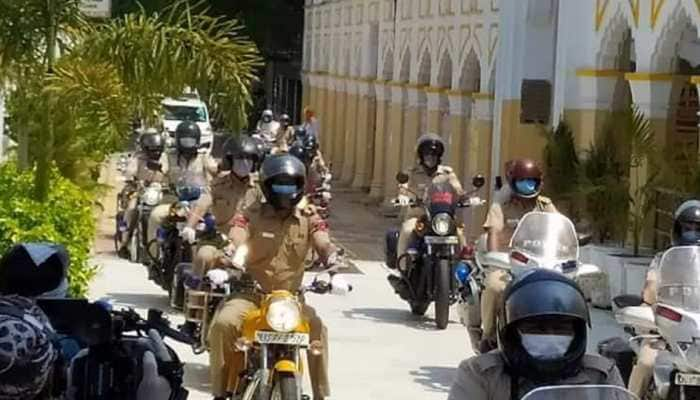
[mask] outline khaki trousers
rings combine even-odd
[[[631,372],[628,385],[628,389],[639,398],[644,398],[644,395],[648,388],[653,374],[653,367],[659,350],[653,349],[649,340],[643,340],[637,359],[637,361]]]
[[[499,307],[503,304],[503,295],[506,287],[510,279],[509,273],[501,269],[494,269],[486,274],[484,284],[485,288],[481,296],[481,315],[483,332],[482,335],[482,340],[496,340],[496,319]]]
[[[235,389],[236,385],[235,381],[244,367],[244,353],[240,352],[235,349],[236,340],[240,337],[242,326],[245,318],[248,313],[257,309],[258,305],[249,300],[238,298],[226,302],[217,312],[212,321],[208,336],[210,361],[210,374],[213,396],[223,396]],[[322,399],[330,395],[330,391],[327,371],[328,361],[328,350],[327,329],[312,307],[304,305],[302,311],[303,315],[307,318],[310,324],[310,335],[311,341],[317,340],[322,343],[322,355],[316,357],[308,352],[308,365],[314,400]]]

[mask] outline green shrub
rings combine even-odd
[[[89,265],[89,255],[95,232],[95,223],[92,211],[92,196],[61,176],[56,170],[52,170],[51,185],[47,202],[41,203],[33,200],[33,171],[20,172],[14,163],[6,163],[0,167],[0,255],[17,242],[36,241],[45,241],[63,244],[68,249],[71,261],[69,276],[69,288],[71,295],[78,297],[86,296],[90,280],[96,274],[96,267]]]

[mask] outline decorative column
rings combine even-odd
[[[325,115],[319,117],[321,125],[321,141],[324,158],[327,162],[332,162],[335,156],[334,146],[336,135],[335,127],[336,105],[337,92],[336,91],[336,81],[334,77],[327,75],[325,80],[326,90],[326,96],[324,100],[326,102]]]
[[[440,128],[441,115],[440,106],[440,89],[436,88],[429,87],[425,89],[427,101],[427,132],[434,133],[441,135]]]
[[[310,104],[310,89],[311,91],[309,72],[305,70],[302,75],[302,113],[303,115],[303,108]],[[301,115],[300,117],[303,122],[304,117],[305,116]]]
[[[355,150],[358,133],[356,129],[357,121],[357,82],[351,78],[346,79],[346,101],[345,110],[346,108],[344,127],[344,153],[341,179],[342,184],[350,185],[354,176],[355,162]]]
[[[493,183],[491,168],[492,142],[494,110],[494,100],[492,94],[482,93],[475,93],[471,96],[473,100],[472,104],[471,119],[469,122],[468,147],[467,171],[474,174],[480,173],[487,177],[487,182],[485,186],[481,191],[481,197],[487,200],[487,204],[490,204],[490,195],[493,191],[491,187]],[[474,236],[480,235],[483,231],[481,227],[482,223],[485,219],[488,207],[477,207],[473,210],[472,217],[472,222],[469,226],[468,232]]]
[[[401,168],[411,168],[415,163],[415,148],[418,137],[421,135],[421,119],[425,116],[427,99],[422,86],[412,85],[407,87],[408,109],[405,115],[405,128],[403,132],[403,141],[401,161]]]
[[[346,85],[346,81],[341,77],[336,76],[335,79],[336,84],[335,87],[336,92],[335,99],[335,122],[333,132],[334,139],[333,144],[333,152],[334,174],[339,178],[342,171],[344,159],[344,150],[343,148],[345,144],[344,132],[346,97],[345,89]]]
[[[469,119],[471,115],[472,99],[462,92],[448,92],[449,110],[449,126],[450,135],[449,140],[450,164],[465,185],[465,189],[469,187],[470,181],[470,177],[475,174],[475,170],[468,168],[468,162],[477,156],[471,152],[476,152],[476,146],[469,141],[473,138],[469,135]]]
[[[355,148],[355,171],[352,183],[352,188],[367,188],[370,184],[372,173],[372,162],[374,158],[375,113],[376,103],[373,84],[369,81],[365,79],[357,81],[357,95],[358,99],[357,120],[356,130],[357,140]]]
[[[326,138],[324,138],[324,133],[322,127],[323,120],[327,119],[329,106],[328,108],[327,99],[328,95],[326,87],[327,75],[323,74],[317,77],[317,85],[316,89],[317,103],[314,109],[316,113],[316,117],[319,122],[320,135],[319,139],[321,145]]]
[[[407,90],[403,84],[394,83],[391,87],[391,98],[389,108],[389,120],[384,147],[384,152],[386,159],[385,165],[384,186],[384,199],[388,201],[397,196],[396,174],[402,169],[401,160],[402,138],[404,130],[404,116],[407,98]]]
[[[674,76],[670,74],[648,73],[626,73],[625,78],[629,81],[633,101],[636,106],[648,119],[654,134],[656,148],[663,149],[667,142],[669,131],[669,119],[670,99],[674,84]],[[642,187],[648,182],[650,175],[649,166],[646,160],[630,169],[630,195],[635,203],[640,204],[643,199]],[[645,218],[641,244],[648,245],[653,242],[653,218]]]
[[[308,101],[307,105],[313,109],[315,109],[317,104],[318,99],[316,85],[317,85],[318,77],[315,73],[311,73],[308,77]]]
[[[392,92],[390,87],[384,82],[376,81],[374,87],[376,98],[376,111],[375,124],[374,147],[374,157],[369,195],[372,200],[381,200],[383,196],[385,183],[385,174],[388,149],[385,145],[387,134]]]
[[[577,71],[578,97],[575,108],[565,110],[565,115],[575,135],[575,142],[577,150],[586,151],[595,141],[596,135],[601,131],[612,112],[617,106],[615,99],[616,89],[620,84],[624,84],[623,73],[615,70],[590,70],[582,69]]]

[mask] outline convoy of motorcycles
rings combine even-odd
[[[322,345],[309,340],[309,324],[302,316],[299,298],[306,292],[344,294],[352,288],[333,272],[329,282],[315,279],[295,293],[283,291],[262,294],[258,284],[246,276],[219,286],[188,274],[192,259],[191,246],[181,240],[180,233],[188,217],[190,204],[199,198],[199,189],[188,187],[163,188],[155,182],[141,188],[136,182],[127,182],[119,196],[115,244],[118,248],[127,235],[123,211],[133,195],[137,198],[137,224],[128,244],[130,260],[148,265],[150,278],[168,292],[173,307],[183,310],[186,320],[196,327],[186,335],[171,328],[157,311],[151,309],[147,321],[130,311],[100,316],[103,322],[112,321],[111,336],[103,332],[102,340],[126,340],[123,332],[151,330],[191,345],[196,354],[208,350],[206,333],[217,306],[233,292],[247,292],[264,297],[260,310],[248,316],[243,325],[241,338],[233,345],[246,354],[246,368],[240,395],[242,399],[301,399],[300,350],[316,354]],[[559,213],[531,212],[521,218],[511,238],[508,252],[487,252],[485,235],[473,244],[462,243],[460,208],[484,205],[484,201],[473,195],[485,185],[485,177],[478,175],[472,179],[473,190],[465,197],[459,196],[449,184],[432,184],[421,194],[416,193],[409,207],[423,207],[425,212],[416,224],[413,241],[405,254],[397,254],[398,228],[386,233],[385,262],[392,272],[388,277],[389,283],[414,315],[424,315],[431,303],[435,303],[435,319],[438,329],[445,329],[449,320],[450,306],[456,305],[475,352],[479,354],[481,337],[481,302],[485,273],[491,268],[501,269],[516,277],[534,268],[549,269],[571,277],[579,283],[585,294],[595,305],[606,306],[611,302],[604,289],[595,284],[604,274],[598,266],[582,263],[579,258],[579,247],[589,242],[591,237],[579,234],[571,220]],[[621,296],[612,300],[617,320],[631,336],[630,345],[618,337],[616,352],[606,350],[610,340],[599,343],[600,353],[615,359],[626,381],[641,340],[650,341],[659,352],[647,398],[670,399],[700,399],[700,247],[677,247],[669,250],[661,257],[658,302],[654,308],[644,305],[638,296]],[[634,395],[618,386],[545,386],[526,395],[526,400],[571,399],[635,399]],[[173,194],[177,199],[171,204],[169,216],[158,230],[157,238],[147,243],[146,235],[149,213],[162,201],[164,194]],[[307,193],[327,218],[330,198],[330,172],[319,188]],[[208,214],[199,223],[197,238],[204,240],[226,240],[216,231],[212,215]],[[166,347],[165,356],[171,362],[173,383],[181,383],[181,364],[172,350]],[[396,176],[399,183],[407,183],[408,176],[401,173]],[[88,360],[73,367],[85,369],[93,362]],[[265,151],[271,151],[273,145],[268,139]],[[126,160],[121,159],[119,168],[124,171]],[[174,399],[186,398],[186,392],[181,392]],[[97,346],[101,342],[88,339]]]

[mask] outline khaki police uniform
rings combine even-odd
[[[150,159],[145,153],[139,152],[130,160],[125,174],[127,178],[136,182],[141,186],[147,183],[163,183],[167,180],[164,173],[160,171],[155,171],[148,169],[147,164]],[[138,196],[131,196],[127,205],[125,212],[125,220],[127,224],[127,235],[121,244],[124,249],[128,244],[136,226],[136,208],[138,204]],[[163,171],[167,171],[167,157],[163,152],[159,160]]]
[[[184,157],[180,156],[177,152],[169,153],[167,157],[168,161],[167,180],[170,185],[176,187],[180,185],[189,185],[202,188],[202,196],[195,204],[200,201],[206,201],[206,196],[209,196],[208,184],[211,176],[215,175],[218,170],[218,165],[214,159],[207,154],[199,154],[189,161]],[[149,242],[154,239],[158,228],[169,214],[171,203],[177,200],[177,196],[173,194],[168,196],[164,196],[163,203],[153,209],[149,218],[148,235],[147,237]]]
[[[193,215],[189,222],[189,226],[193,228],[198,220],[210,210],[214,216],[217,230],[227,236],[231,227],[230,223],[236,213],[247,208],[263,197],[257,185],[257,174],[251,174],[248,178],[241,180],[229,172],[225,172],[212,180],[210,187],[210,195],[197,202],[196,206],[193,210]],[[202,277],[209,270],[215,267],[217,260],[224,256],[223,251],[212,245],[206,244],[199,247],[193,261],[194,268],[193,272]]]
[[[494,351],[473,357],[462,362],[457,370],[455,380],[449,392],[448,400],[503,400],[520,399],[528,393],[538,387],[552,385],[539,385],[523,378],[518,379],[517,385],[512,384],[511,377],[506,368],[506,363],[500,351]],[[624,384],[617,368],[612,361],[597,355],[585,355],[582,360],[582,369],[577,375],[557,382],[556,385],[608,385],[623,386]],[[515,386],[519,392],[514,396],[511,395],[511,390]]]
[[[487,230],[492,230],[499,233],[499,241],[498,245],[499,251],[507,251],[510,239],[520,219],[527,213],[532,211],[557,212],[551,200],[543,196],[538,196],[532,209],[532,203],[525,203],[516,197],[503,204],[496,202],[492,203],[483,227]],[[495,341],[495,329],[497,309],[502,302],[503,293],[510,278],[508,272],[498,268],[492,268],[486,275],[484,283],[485,288],[482,294],[481,303],[481,315],[483,331],[482,338]]]
[[[628,389],[638,397],[642,399],[649,386],[653,373],[655,361],[659,351],[652,346],[654,340],[650,339],[644,339],[641,344],[639,352],[637,356],[637,360],[631,372],[628,385]],[[643,302],[650,306],[656,304],[657,300],[658,272],[658,267],[663,251],[656,255],[651,264],[647,273],[645,285],[642,292]]]
[[[266,293],[276,290],[286,290],[294,292],[301,287],[304,274],[304,260],[312,244],[328,241],[328,225],[316,213],[312,206],[298,205],[292,213],[286,217],[281,217],[269,204],[259,204],[235,215],[233,222],[234,226],[246,229],[248,233],[248,257],[246,270],[261,286]],[[229,378],[238,376],[243,366],[243,353],[237,351],[234,346],[241,332],[242,324],[246,315],[258,307],[257,300],[249,298],[234,298],[223,305],[214,316],[209,333],[208,340],[210,347],[210,371],[213,396],[222,396],[235,387],[235,382],[228,382]],[[313,308],[304,304],[302,313],[310,322],[310,339],[320,341],[322,345],[322,356],[307,355],[314,399],[322,399],[330,394],[327,371],[328,355],[327,330]]]
[[[439,165],[435,173],[430,176],[422,166],[418,165],[409,170],[409,181],[404,185],[399,185],[399,194],[415,198],[417,196],[423,199],[429,186],[433,183],[437,184],[447,182],[454,188],[458,196],[463,196],[465,193],[459,180],[450,166]],[[411,242],[416,223],[419,218],[423,216],[425,212],[423,207],[408,207],[403,212],[403,221],[400,232],[397,248],[397,253],[399,256],[405,254]],[[460,228],[457,233],[460,238],[460,242],[463,246],[464,240],[463,229]]]

